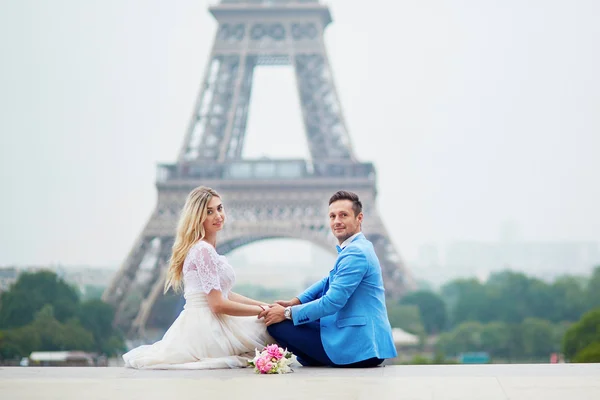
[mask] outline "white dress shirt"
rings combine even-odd
[[[361,233],[360,231],[358,232],[347,239],[340,245],[341,250],[342,249],[344,248],[353,241],[355,237],[359,235]]]

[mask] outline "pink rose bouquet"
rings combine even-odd
[[[265,346],[262,351],[255,350],[256,355],[253,360],[249,361],[249,365],[252,366],[257,374],[281,374],[293,372],[290,366],[295,360],[294,355],[286,349],[281,348],[276,344]]]

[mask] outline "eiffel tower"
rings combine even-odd
[[[203,83],[186,136],[175,164],[159,165],[156,185],[158,192],[157,206],[112,282],[103,295],[103,300],[116,305],[115,323],[134,337],[144,336],[146,323],[156,301],[161,295],[179,213],[190,190],[199,185],[213,186],[222,195],[228,209],[228,225],[219,238],[218,251],[222,255],[249,243],[272,238],[292,238],[301,239],[335,252],[334,244],[326,216],[328,199],[338,189],[355,191],[363,201],[365,217],[362,230],[373,243],[381,263],[387,296],[396,299],[414,287],[414,282],[391,243],[376,207],[376,172],[372,163],[359,162],[354,154],[336,90],[323,36],[324,30],[332,20],[329,8],[316,0],[223,0],[209,9],[219,24]],[[302,113],[311,159],[253,160],[242,158],[254,68],[264,65],[291,65],[295,72]]]

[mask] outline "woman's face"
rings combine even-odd
[[[213,196],[209,202],[207,208],[207,215],[206,219],[203,223],[204,230],[206,235],[210,235],[215,233],[219,231],[223,228],[225,220],[225,213],[223,205],[221,200],[219,197]]]

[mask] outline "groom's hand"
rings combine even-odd
[[[297,305],[301,304],[298,298],[292,298],[294,299],[288,301],[280,300],[275,301],[275,304],[277,304],[285,308],[285,307]]]
[[[264,308],[262,312],[259,314],[257,318],[260,319],[265,318],[267,315],[272,306],[270,304],[268,307]]]
[[[281,322],[285,320],[284,312],[285,308],[279,304],[275,304],[261,314],[262,316],[264,313],[266,327],[273,324]]]

